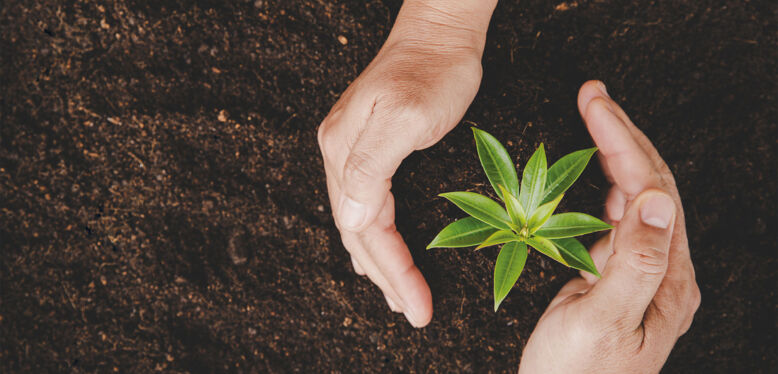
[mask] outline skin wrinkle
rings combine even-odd
[[[430,36],[430,40],[448,40],[452,41],[461,40],[467,41],[461,45],[478,46],[480,55],[484,47],[486,39],[486,29],[483,25],[475,26],[470,26],[471,20],[456,16],[452,14],[446,15],[437,10],[429,4],[419,4],[418,6],[422,8],[415,12],[409,11],[403,20],[404,24],[398,24],[398,32],[407,31],[402,27],[407,27],[414,31],[409,35],[422,34]],[[446,20],[453,21],[447,24]],[[424,12],[425,7],[428,11]]]
[[[634,266],[636,271],[642,272],[651,275],[663,274],[666,270],[667,261],[664,259],[665,253],[659,249],[655,248],[647,247],[645,248],[631,250],[631,252],[637,254],[638,264],[630,264]]]
[[[444,8],[438,7],[431,4],[427,2],[421,2],[417,6],[431,10],[436,14],[440,15],[443,18],[453,22],[454,24],[461,25],[467,25],[466,20],[462,17],[450,12]],[[474,27],[460,27],[460,29],[465,29],[477,33],[479,30]],[[447,25],[447,26],[455,27],[451,25]]]

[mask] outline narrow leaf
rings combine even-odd
[[[446,226],[432,241],[427,247],[427,249],[444,247],[447,248],[455,248],[475,246],[481,243],[499,229],[497,229],[473,217],[467,217],[456,221]]]
[[[567,266],[569,266],[565,259],[561,255],[557,247],[554,243],[547,239],[542,237],[535,236],[527,239],[526,240],[527,243],[538,251],[544,254],[552,259],[561,263]]]
[[[527,244],[520,242],[511,242],[504,245],[501,250],[496,261],[494,273],[494,309],[496,313],[498,308],[520,276],[526,262],[527,256]]]
[[[474,134],[477,150],[481,164],[490,182],[498,196],[503,200],[505,200],[501,191],[499,190],[498,185],[505,186],[513,195],[518,194],[519,186],[516,170],[507,151],[499,141],[487,132],[473,127],[472,129]]]
[[[567,190],[577,179],[581,174],[585,168],[593,154],[597,151],[597,147],[577,151],[564,156],[556,162],[549,168],[547,178],[544,195],[540,203],[543,204],[552,200]]]
[[[576,269],[586,271],[598,277],[602,277],[597,270],[595,265],[586,248],[577,240],[573,238],[564,238],[562,239],[552,240],[567,263],[572,267]]]
[[[503,195],[503,201],[504,201],[510,218],[514,225],[518,227],[519,230],[525,226],[527,218],[526,219],[526,214],[521,204],[513,194],[508,191],[501,185],[499,185],[501,191]]]
[[[529,219],[528,225],[530,233],[534,233],[536,231],[545,224],[547,220],[551,217],[554,211],[565,194],[560,194],[556,199],[549,202],[540,206],[536,210]]]
[[[440,194],[439,196],[446,198],[455,204],[464,211],[477,219],[494,227],[500,229],[511,230],[510,218],[505,210],[495,201],[487,197],[471,192],[450,192]]]
[[[484,240],[481,244],[476,247],[476,250],[486,247],[520,240],[520,237],[510,230],[500,230],[495,232],[490,236]]]
[[[599,219],[583,213],[578,213],[573,212],[569,213],[563,213],[551,216],[541,228],[536,231],[536,235],[550,239],[554,239],[572,237],[591,233],[604,230],[612,229],[613,227]]]
[[[521,205],[525,208],[528,215],[532,215],[535,209],[539,204],[542,198],[546,182],[547,168],[547,162],[543,143],[534,153],[524,168],[519,199]]]

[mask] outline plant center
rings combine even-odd
[[[527,226],[524,226],[518,234],[523,239],[527,239],[529,235],[528,228]]]

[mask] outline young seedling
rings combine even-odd
[[[543,143],[533,154],[524,168],[522,180],[518,181],[517,172],[506,150],[498,140],[483,130],[473,128],[477,150],[481,164],[497,196],[504,202],[505,208],[490,198],[473,192],[451,192],[438,195],[449,200],[471,216],[448,224],[432,241],[426,249],[442,247],[449,248],[476,246],[476,250],[489,246],[502,244],[494,269],[494,310],[496,311],[520,276],[528,256],[528,246],[564,265],[600,276],[586,248],[573,237],[613,228],[608,224],[587,214],[573,212],[553,214],[566,191],[579,177],[597,148],[584,149],[565,155],[548,169]]]

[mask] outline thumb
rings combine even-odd
[[[390,124],[386,121],[381,121],[385,123],[369,123],[365,130],[359,137],[350,151],[344,166],[341,183],[341,193],[338,212],[339,223],[342,229],[354,232],[362,231],[373,221],[383,206],[385,202],[391,186],[391,178],[401,163],[415,148],[416,141],[413,135],[409,133],[396,123]]]
[[[626,322],[637,328],[642,321],[644,313],[651,302],[667,271],[668,259],[676,209],[673,199],[662,190],[650,189],[640,193],[627,208],[623,218],[617,226],[613,243],[614,253],[607,263],[602,279],[594,285],[591,292],[593,301],[600,306],[608,305],[608,312],[614,312],[613,317],[621,319],[626,317]]]

